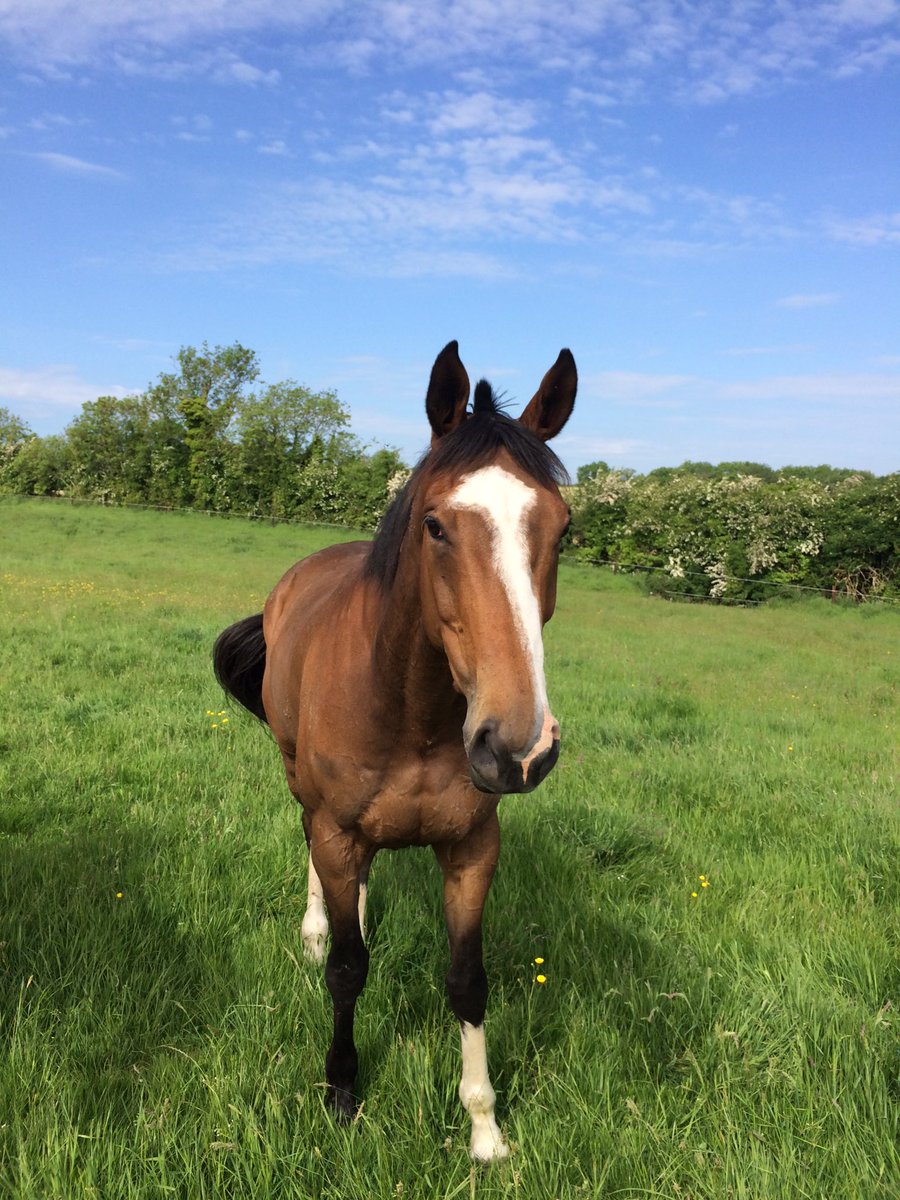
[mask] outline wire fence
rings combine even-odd
[[[838,587],[818,587],[756,577],[744,577],[718,574],[711,576],[706,572],[680,569],[677,577],[660,564],[645,564],[608,559],[588,558],[575,555],[562,555],[562,560],[570,564],[610,568],[614,573],[629,574],[633,572],[663,575],[673,581],[679,578],[698,578],[710,583],[731,583],[770,588],[780,593],[802,593],[832,601],[860,603],[873,603],[891,606],[900,605],[900,598],[869,594],[862,595],[852,594]],[[704,603],[748,607],[769,603],[766,599],[721,595],[723,596],[702,595],[654,585],[652,594],[685,603]]]
[[[710,583],[741,584],[769,588],[780,595],[798,593],[842,603],[875,604],[891,607],[900,606],[900,598],[869,594],[852,594],[836,586],[826,588],[790,583],[758,577],[744,577],[716,574],[714,578],[705,572],[680,569],[677,577],[659,564],[628,562],[563,554],[560,559],[570,565],[604,568],[620,574],[645,573],[662,575],[673,581],[683,577],[703,579]],[[178,515],[196,514],[223,519],[249,520],[257,523],[294,525],[302,527],[353,531],[371,535],[374,530],[338,523],[258,513],[186,508],[178,506],[99,500],[89,498],[18,494],[9,498],[30,501],[36,500],[72,506],[98,507],[160,512]],[[654,584],[651,594],[676,602],[687,603],[702,603],[736,607],[754,607],[768,603],[768,599],[692,593]]]
[[[215,509],[203,509],[173,505],[154,505],[146,503],[107,500],[83,497],[31,494],[8,494],[6,498],[27,501],[41,501],[74,507],[82,506],[159,512],[177,515],[201,515],[215,518],[244,520],[271,525],[284,524],[315,528],[326,528],[356,531],[372,535],[374,527],[353,526],[338,522],[319,521],[306,518],[288,517],[265,513]]]

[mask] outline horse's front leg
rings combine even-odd
[[[459,1092],[461,1103],[470,1115],[472,1123],[470,1153],[473,1159],[486,1162],[507,1157],[509,1148],[494,1117],[495,1095],[488,1073],[484,1025],[488,986],[482,958],[482,917],[484,905],[499,855],[499,824],[495,816],[461,842],[436,846],[435,851],[444,876],[444,905],[452,962],[445,982],[450,1006],[460,1023],[463,1064]]]
[[[349,1119],[355,1115],[357,1104],[354,1088],[358,1066],[358,1059],[353,1037],[353,1027],[356,1002],[366,982],[369,956],[361,934],[359,916],[360,880],[371,859],[371,851],[346,832],[330,826],[326,829],[314,825],[310,842],[311,862],[321,886],[331,923],[332,942],[325,969],[325,980],[333,1000],[334,1018],[333,1038],[326,1058],[326,1078],[328,1085],[328,1102],[342,1118]]]

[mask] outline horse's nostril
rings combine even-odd
[[[497,768],[497,762],[499,746],[497,737],[498,723],[495,719],[488,719],[479,726],[470,744],[468,756],[471,764],[482,774],[495,772]]]

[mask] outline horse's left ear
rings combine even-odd
[[[432,443],[451,432],[465,419],[470,387],[470,381],[458,353],[458,342],[454,340],[447,344],[438,356],[432,369],[426,399],[426,411],[432,430]]]
[[[562,349],[555,363],[545,375],[537,392],[519,418],[520,422],[545,442],[557,435],[566,423],[573,410],[577,388],[577,372],[574,358],[569,349]]]

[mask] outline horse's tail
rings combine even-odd
[[[224,630],[216,640],[213,651],[213,664],[216,677],[223,688],[260,720],[268,722],[262,700],[262,686],[266,657],[266,645],[263,633],[263,617],[261,613],[243,619]]]

